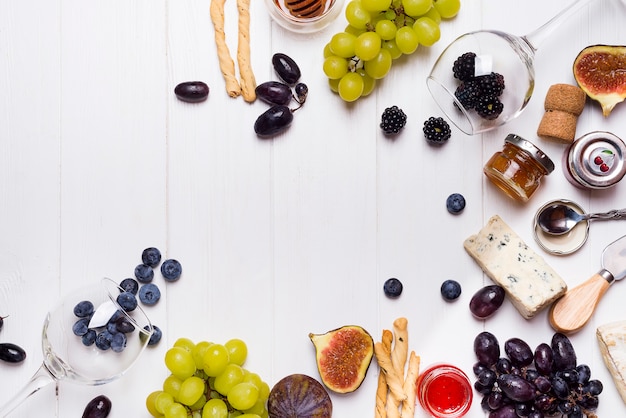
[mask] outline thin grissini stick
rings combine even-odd
[[[375,414],[375,418],[387,418],[386,408],[387,406],[387,396],[389,391],[386,380],[385,374],[381,368],[378,378],[377,388],[376,393]],[[389,330],[383,330],[381,340],[383,346],[386,350],[391,351],[391,347],[393,338],[393,333]]]
[[[405,367],[408,355],[408,332],[407,328],[408,324],[408,319],[401,317],[395,320],[393,324],[394,336],[394,343],[391,360],[397,374],[402,377],[404,382]]]
[[[408,362],[407,374],[404,383],[403,388],[407,398],[402,404],[402,409],[401,416],[404,418],[413,418],[415,414],[416,388],[416,381],[419,375],[419,371],[421,359],[414,351],[411,351]]]
[[[238,16],[238,33],[239,31],[238,41],[237,58],[240,78],[239,83],[241,90],[241,94],[246,102],[253,102],[256,98],[256,80],[251,66],[250,57],[250,0],[237,0]]]
[[[210,9],[210,14],[214,27],[214,32],[220,70],[223,76],[225,82],[227,94],[231,97],[238,97],[241,93],[241,88],[237,80],[235,70],[235,65],[225,40],[224,21],[224,5],[226,0],[211,0]]]
[[[390,351],[386,349],[381,342],[377,342],[374,346],[375,353],[379,366],[386,376],[386,380],[391,394],[397,401],[402,402],[407,398],[403,391],[403,385],[404,379],[397,374],[391,361],[391,355]]]

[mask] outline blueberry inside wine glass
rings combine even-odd
[[[451,43],[442,53],[434,65],[427,79],[427,86],[434,100],[452,123],[466,134],[473,135],[491,130],[519,116],[526,106],[533,93],[535,81],[534,56],[540,44],[566,19],[592,0],[576,0],[552,19],[534,31],[524,36],[518,36],[496,30],[482,30],[464,34]],[[466,53],[472,53],[476,57],[471,57],[473,74],[469,75],[467,82],[458,78],[464,75],[455,75],[453,69],[457,60]],[[480,89],[473,82],[487,82],[492,90],[485,94],[479,93]],[[504,89],[500,88],[503,81]]]
[[[0,409],[0,416],[3,417],[16,408],[30,396],[51,383],[62,380],[88,385],[99,385],[108,383],[120,377],[131,367],[148,344],[153,331],[152,324],[131,293],[126,292],[110,279],[105,278],[91,285],[69,294],[62,299],[55,309],[48,313],[43,324],[42,339],[43,364],[20,391],[5,405]]]

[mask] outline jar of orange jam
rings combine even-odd
[[[510,197],[519,202],[526,203],[539,186],[543,177],[551,173],[555,167],[553,161],[542,151],[529,141],[510,133],[506,138],[502,151],[496,153],[488,160],[483,169],[484,173],[490,180]]]

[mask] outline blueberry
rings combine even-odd
[[[72,328],[73,333],[77,336],[82,336],[84,335],[88,332],[89,328],[88,329],[89,319],[87,318],[82,318],[77,321],[74,324]]]
[[[456,299],[460,296],[461,292],[461,286],[457,281],[453,280],[445,280],[441,286],[441,294],[444,299],[448,301],[451,301]]]
[[[465,199],[462,194],[456,193],[452,193],[454,194],[449,195],[446,201],[446,207],[449,212],[453,214],[460,213],[465,207],[466,203]]]
[[[149,347],[150,346],[155,345],[160,341],[162,337],[162,333],[161,329],[157,326],[152,324],[152,328],[153,332],[148,342]],[[144,328],[145,330],[149,330],[150,326],[146,325]]]
[[[126,346],[127,338],[125,334],[123,333],[114,333],[116,334],[112,334],[112,338],[110,343],[110,347],[113,351],[118,353],[122,351]]]
[[[133,311],[137,306],[137,301],[136,296],[129,292],[123,292],[118,295],[117,300],[118,304],[127,312]]]
[[[147,305],[153,305],[157,303],[161,296],[160,290],[154,283],[149,283],[142,286],[139,291],[139,298],[141,302]]]
[[[153,268],[159,264],[161,260],[161,253],[158,249],[153,247],[150,247],[145,249],[142,253],[142,260],[143,264],[147,265]]]
[[[138,281],[143,283],[147,283],[153,280],[154,276],[154,272],[152,268],[148,265],[144,264],[140,264],[135,267],[134,274]]]
[[[94,312],[94,306],[92,302],[86,300],[80,302],[75,306],[73,311],[75,315],[76,316],[80,318],[86,318],[91,316]]]
[[[119,285],[123,290],[131,293],[135,295],[137,294],[139,288],[139,284],[138,281],[132,278],[127,278],[123,280],[122,280]]]
[[[108,350],[111,346],[111,342],[113,338],[112,334],[106,330],[104,330],[97,334],[95,341],[95,346],[102,350]]]
[[[161,266],[161,272],[164,278],[168,281],[175,281],[179,279],[182,272],[182,266],[177,260],[173,259],[165,260]]]
[[[110,321],[106,324],[106,329],[112,334],[118,333],[116,322]]]
[[[396,298],[400,296],[403,290],[403,286],[401,282],[396,278],[391,278],[386,280],[383,288],[385,295],[391,298]]]
[[[135,327],[131,321],[125,316],[124,316],[117,318],[114,323],[115,323],[117,331],[123,333],[130,333],[134,331]]]
[[[81,337],[82,343],[86,346],[90,346],[94,344],[96,339],[97,334],[95,330],[91,329],[89,329],[86,334],[85,334]]]

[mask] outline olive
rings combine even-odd
[[[254,129],[257,135],[264,137],[272,136],[281,132],[287,128],[291,123],[293,119],[292,111],[286,106],[282,105],[274,105],[258,117],[254,125]]]
[[[183,82],[177,85],[174,91],[177,98],[182,101],[192,103],[197,103],[206,100],[209,94],[209,88],[207,84],[201,81],[189,81],[187,82]]]
[[[270,104],[285,105],[291,101],[292,97],[292,93],[290,87],[283,83],[276,81],[268,81],[258,85],[255,89],[256,95],[262,100]]]
[[[299,80],[301,76],[301,72],[298,66],[293,59],[285,54],[281,53],[275,53],[272,58],[272,63],[275,70],[279,77],[286,83],[290,85],[295,84]]]
[[[90,401],[87,405],[83,413],[82,418],[105,418],[109,415],[111,408],[111,402],[109,398],[103,395],[99,395]]]
[[[23,361],[26,357],[26,352],[20,347],[14,344],[10,343],[0,343],[0,360],[2,360],[11,363],[19,363]]]

